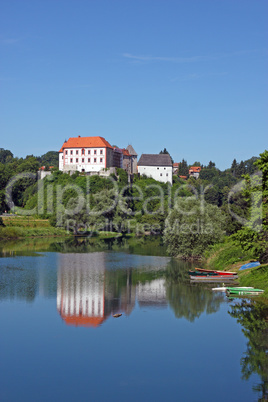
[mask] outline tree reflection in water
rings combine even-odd
[[[208,314],[214,313],[218,311],[222,302],[224,301],[224,295],[221,293],[215,293],[210,290],[213,285],[207,284],[190,284],[188,270],[192,268],[191,263],[182,262],[178,262],[175,265],[173,260],[167,265],[166,276],[166,282],[167,298],[172,309],[173,309],[174,313],[177,318],[185,318],[189,321],[192,322],[204,312]]]
[[[267,302],[259,301],[250,302],[244,298],[241,302],[231,306],[231,310],[229,313],[232,317],[236,318],[238,322],[242,325],[244,335],[248,338],[247,349],[241,360],[242,379],[248,380],[253,373],[259,374],[261,382],[252,388],[261,395],[257,401],[268,401],[268,307]]]

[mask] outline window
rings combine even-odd
[[[95,156],[97,153],[97,151],[95,149],[94,152]]]
[[[68,153],[67,149],[65,152],[66,156]]]
[[[159,167],[156,168],[159,170]]]
[[[164,169],[165,170],[166,170],[165,166]]]
[[[100,150],[100,154],[102,155],[103,154],[103,150]]]
[[[76,150],[76,155],[78,155],[78,150]]]
[[[71,149],[70,154],[73,155],[73,150],[72,151]]]
[[[100,158],[100,162],[102,163],[103,162],[103,158]]]
[[[162,176],[162,173],[160,173],[160,176]]]
[[[63,160],[63,155],[62,158]]]
[[[88,154],[90,154],[90,150],[88,150]]]
[[[166,173],[167,178],[168,177],[168,173]]]
[[[98,162],[97,161],[96,157],[95,159],[94,157],[94,163]]]
[[[84,163],[84,158],[82,158],[82,163]]]
[[[76,158],[76,163],[78,163],[78,158]]]
[[[71,164],[73,162],[73,158],[71,158],[70,160]]]
[[[85,150],[83,148],[82,150],[82,155],[86,154],[85,153]]]
[[[88,158],[88,163],[90,163],[90,158]]]

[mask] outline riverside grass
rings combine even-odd
[[[3,218],[3,222],[5,226],[0,227],[0,240],[9,239],[13,239],[29,237],[49,237],[60,236],[62,237],[67,236],[71,237],[74,234],[68,232],[64,229],[51,226],[49,220],[32,217],[18,216],[8,216]],[[102,239],[109,239],[120,237],[123,235],[121,233],[113,232],[105,232],[103,231],[92,235]]]
[[[237,272],[239,280],[239,286],[252,286],[252,287],[265,290],[262,296],[268,303],[268,264],[264,264],[259,266],[241,271],[238,269],[245,263],[250,262],[250,260],[255,260],[254,256],[249,252],[244,251],[241,247],[227,238],[224,242],[215,245],[205,252],[205,257],[204,261],[207,267],[213,269],[233,271]]]
[[[18,216],[8,216],[3,218],[3,222],[5,226],[0,226],[0,239],[12,239],[28,237],[35,237],[64,236],[68,236],[68,233],[64,229],[52,227],[48,220],[39,219],[34,217]]]

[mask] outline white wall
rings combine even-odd
[[[59,170],[63,170],[63,154],[61,151],[59,154]]]
[[[149,177],[151,177],[158,181],[166,183],[169,182],[172,186],[172,166],[168,167],[164,167],[160,166],[159,167],[155,166],[138,166],[138,173],[143,174]]]
[[[105,168],[106,156],[106,148],[79,148],[71,149],[67,148],[69,149],[64,150],[64,153],[59,153],[59,170],[63,170],[67,171],[72,170],[77,170],[81,172],[96,172],[101,170]],[[82,150],[86,151],[82,154]]]

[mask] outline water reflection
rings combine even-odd
[[[140,306],[167,307],[165,277],[154,279],[154,276],[164,275],[164,269],[168,260],[167,258],[134,256],[125,254],[114,254],[101,252],[83,254],[79,253],[59,255],[57,282],[57,308],[61,316],[68,325],[97,327],[101,324],[111,315],[120,312],[129,315],[134,308],[137,301]]]
[[[223,294],[216,294],[211,291],[212,284],[190,284],[187,271],[192,265],[165,257],[140,255],[121,252],[97,251],[99,252],[67,253],[46,253],[37,257],[21,257],[0,259],[0,299],[18,299],[33,302],[37,297],[56,298],[58,312],[67,325],[97,327],[113,314],[118,313],[131,314],[135,306],[142,308],[166,308],[170,306],[177,318],[184,318],[192,322],[203,314],[215,313],[225,299]]]
[[[139,283],[137,287],[137,298],[140,306],[153,307],[159,307],[163,308],[168,306],[167,300],[166,287],[166,282],[164,278],[153,280],[151,282]]]
[[[196,318],[200,317],[202,313],[211,314],[216,312],[220,309],[220,305],[224,300],[224,294],[212,292],[211,288],[215,286],[215,284],[211,284],[189,283],[188,269],[192,269],[189,264],[180,262],[176,265],[171,262],[167,267],[166,278],[167,276],[167,297],[170,305],[173,310],[176,317],[179,318],[185,318],[192,323]]]
[[[190,265],[162,257],[141,256],[118,253],[95,252],[97,253],[86,253],[60,254],[58,264],[57,295],[57,307],[61,316],[68,325],[98,327],[111,315],[119,312],[129,315],[137,302],[140,307],[165,308],[170,305],[177,319],[183,317],[192,322],[204,312],[208,314],[215,313],[219,308],[224,299],[224,294],[213,293],[209,287],[198,284],[193,285],[189,283],[188,269]]]
[[[105,292],[104,285],[105,274],[104,253],[94,253],[90,254],[60,254],[59,261],[57,283],[57,309],[64,320],[68,325],[96,326],[100,325],[105,319]]]
[[[255,385],[253,389],[260,394],[258,401],[268,401],[268,308],[267,304],[260,301],[250,302],[244,298],[242,301],[231,306],[231,310],[229,313],[232,317],[236,318],[238,322],[242,325],[244,335],[248,338],[247,349],[241,360],[241,370],[243,379],[248,380],[253,373],[257,373],[262,381],[259,384]]]

